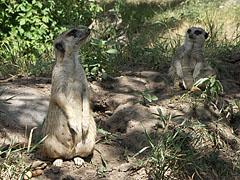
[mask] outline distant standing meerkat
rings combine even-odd
[[[189,90],[191,89],[193,85],[198,79],[215,75],[215,72],[207,62],[204,58],[203,54],[203,50],[205,39],[209,38],[208,37],[208,33],[203,30],[202,28],[198,27],[192,27],[187,30],[187,31],[185,35],[185,39],[184,43],[176,52],[172,59],[171,67],[170,67],[169,71],[169,75],[174,82],[174,86],[178,86],[180,84],[178,83],[183,83],[184,88]]]
[[[44,157],[56,159],[52,164],[59,167],[62,165],[63,159],[71,159],[73,158],[76,165],[81,165],[85,161],[80,157],[85,157],[93,153],[95,143],[96,131],[96,126],[90,106],[87,79],[83,68],[79,62],[78,57],[80,47],[87,39],[90,33],[90,29],[71,29],[60,34],[54,41],[54,48],[56,56],[56,64],[54,67],[52,75],[52,84],[50,102],[48,112],[42,127],[42,135],[43,137],[47,136],[41,145],[41,149]]]

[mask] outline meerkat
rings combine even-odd
[[[192,27],[187,30],[187,31],[185,35],[185,39],[184,43],[176,52],[172,59],[172,62],[169,70],[169,74],[170,78],[174,81],[174,86],[178,86],[180,84],[178,83],[183,83],[184,88],[190,90],[195,82],[199,79],[205,77],[207,77],[215,75],[215,71],[212,68],[204,58],[203,54],[203,50],[205,39],[209,38],[208,37],[208,33],[200,27]]]
[[[51,93],[49,107],[47,114],[42,127],[42,136],[46,137],[41,146],[42,153],[44,157],[55,159],[53,165],[61,167],[63,159],[71,159],[73,158],[76,165],[82,165],[83,161],[82,157],[86,157],[93,153],[95,144],[96,130],[96,126],[90,106],[87,79],[83,68],[78,59],[79,50],[81,46],[86,40],[90,33],[90,29],[71,29],[60,34],[54,41],[54,49],[56,56],[56,63],[53,69]]]

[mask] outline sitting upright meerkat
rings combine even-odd
[[[178,49],[173,57],[171,66],[169,70],[169,75],[174,82],[174,86],[179,85],[179,83],[183,83],[185,89],[186,89],[190,90],[195,82],[196,81],[201,78],[207,77],[215,75],[215,72],[207,62],[204,58],[203,54],[203,50],[205,39],[209,38],[208,37],[208,33],[203,30],[202,28],[198,27],[192,27],[187,30],[187,31],[185,35],[185,40],[183,45]]]
[[[88,84],[84,70],[78,59],[79,49],[88,37],[90,33],[90,29],[71,29],[60,34],[54,41],[54,48],[56,56],[56,64],[54,67],[52,75],[52,84],[50,102],[48,112],[42,127],[42,136],[46,137],[41,146],[42,153],[44,157],[56,159],[52,164],[59,167],[62,165],[63,159],[69,159],[73,158],[76,165],[81,165],[84,161],[80,157],[85,157],[93,153],[95,143],[96,131],[96,126],[90,107],[88,88]]]

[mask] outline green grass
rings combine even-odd
[[[17,179],[22,180],[28,171],[31,171],[31,164],[25,163],[30,161],[29,160],[31,154],[34,150],[45,138],[44,138],[37,142],[33,144],[32,141],[32,134],[34,129],[36,129],[37,128],[33,128],[30,133],[28,142],[26,143],[20,142],[22,143],[17,143],[17,139],[13,139],[8,145],[1,147],[0,148],[0,177],[7,179]]]
[[[150,178],[155,179],[232,179],[237,178],[240,172],[239,165],[239,152],[234,152],[235,159],[233,161],[231,154],[226,153],[228,146],[219,133],[225,127],[221,127],[218,131],[211,130],[209,125],[196,119],[184,119],[180,124],[174,123],[174,119],[178,116],[173,117],[170,115],[164,116],[159,108],[158,113],[159,119],[162,124],[162,129],[157,130],[153,138],[145,129],[145,135],[150,145],[141,149],[134,157],[135,157],[147,150],[148,150],[144,158],[139,161],[140,166],[145,169]]]

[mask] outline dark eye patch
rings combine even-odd
[[[187,33],[191,33],[191,29],[189,29],[188,28]]]
[[[74,29],[72,30],[66,35],[76,37],[77,35],[78,30]]]
[[[56,49],[61,52],[64,53],[65,51],[63,44],[60,42],[58,43],[56,43],[55,46]]]
[[[202,31],[198,30],[197,30],[193,33],[197,35],[198,35],[202,34]]]

